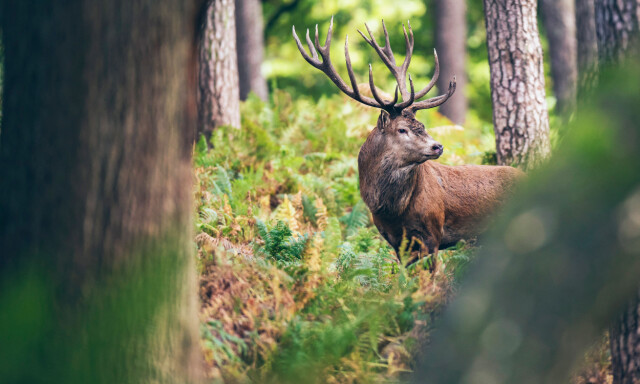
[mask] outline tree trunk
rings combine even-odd
[[[196,277],[191,241],[192,179],[190,172],[191,139],[185,132],[196,123],[195,84],[196,58],[194,29],[198,5],[195,1],[165,0],[64,1],[24,0],[2,2],[2,35],[5,52],[5,91],[0,151],[0,229],[0,382],[124,383],[129,382],[175,383],[197,381],[200,366],[197,320]]]
[[[263,100],[267,100],[268,96],[268,91],[267,84],[261,72],[261,65],[263,61],[264,53],[264,39],[262,5],[260,0],[235,0],[236,13],[237,53],[240,99],[245,101],[250,92],[254,92],[257,96]]]
[[[596,0],[595,8],[599,61],[602,64],[621,61],[630,54],[638,54],[638,47],[633,45],[638,43],[639,19],[640,7],[637,0],[624,0],[620,1],[604,0]],[[626,311],[610,329],[612,365],[614,384],[635,384],[640,382],[640,301],[636,301],[629,306]]]
[[[487,34],[488,55],[490,64],[494,130],[496,135],[497,160],[500,165],[515,165],[525,168],[534,167],[550,154],[548,114],[545,97],[545,87],[542,50],[540,44],[537,25],[536,0],[484,0]]]
[[[598,48],[595,19],[594,0],[576,0],[575,6],[576,14],[577,57],[578,65],[578,92],[580,94],[593,88],[597,80],[598,60]]]
[[[597,35],[599,57],[602,62],[613,61],[619,61],[627,55],[627,52],[637,40],[639,17],[640,19],[638,0],[596,0],[595,5],[596,29]]]
[[[577,71],[577,44],[574,0],[540,0],[540,5],[543,17],[542,17],[549,44],[549,51],[551,63],[551,71],[553,83],[553,88],[557,101],[556,110],[560,116],[567,117],[571,114],[575,107],[576,97]]]
[[[466,85],[467,81],[466,70],[466,5],[464,0],[434,0],[435,44],[439,59],[441,71],[437,86],[441,93],[448,89],[450,79],[455,75],[457,83],[457,91],[448,101],[439,108],[440,112],[456,124],[463,124],[466,118],[467,108]]]
[[[199,131],[209,137],[215,128],[222,125],[228,125],[240,128],[239,96],[239,85],[236,46],[235,10],[234,0],[207,0],[207,7],[200,44],[199,75],[198,127]]]
[[[638,296],[634,302],[630,304],[625,313],[620,316],[618,320],[610,329],[610,339],[612,363],[612,367],[614,383],[633,384],[640,383],[640,290]]]

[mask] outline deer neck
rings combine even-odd
[[[394,159],[393,154],[387,154],[374,158],[368,159],[364,158],[359,164],[361,196],[373,214],[384,216],[401,216],[408,208],[413,195],[419,182],[420,172],[420,164],[401,165]]]

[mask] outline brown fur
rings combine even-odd
[[[413,112],[405,110],[395,117],[382,110],[377,127],[370,134],[361,148],[358,159],[361,196],[371,211],[375,225],[383,236],[398,253],[404,234],[415,242],[414,251],[418,251],[418,257],[455,245],[459,240],[475,236],[483,231],[485,218],[501,203],[516,181],[523,173],[515,168],[504,166],[482,166],[476,165],[448,166],[427,160],[438,158],[442,152],[442,146],[430,137],[423,124],[416,120]]]

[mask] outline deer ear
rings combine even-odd
[[[380,131],[384,131],[387,126],[388,128],[390,121],[390,117],[389,113],[382,109],[377,122],[377,127]]]

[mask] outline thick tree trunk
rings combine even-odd
[[[455,75],[457,82],[457,91],[448,101],[439,108],[440,112],[456,124],[463,124],[466,118],[467,108],[466,86],[467,80],[465,64],[466,64],[466,5],[464,0],[434,0],[435,44],[439,58],[441,73],[436,86],[442,93],[447,91],[450,79]]]
[[[198,106],[198,113],[199,119],[198,126],[199,132],[209,137],[215,128],[222,125],[229,125],[240,128],[239,97],[239,85],[236,46],[235,10],[234,0],[207,0],[207,7],[200,44]]]
[[[549,44],[549,50],[553,88],[557,101],[556,110],[560,116],[567,117],[575,109],[577,77],[577,44],[574,0],[540,0],[541,13]]]
[[[594,0],[576,0],[575,6],[576,16],[577,53],[578,71],[578,91],[580,94],[594,87],[597,80],[598,60],[598,48],[595,19]]]
[[[191,241],[191,210],[190,138],[184,133],[196,124],[195,81],[196,63],[195,36],[196,2],[177,0],[51,1],[22,0],[2,2],[2,35],[5,52],[5,92],[0,150],[0,283],[0,382],[124,383],[129,382],[175,383],[195,381],[200,373],[195,272]]]
[[[537,25],[537,6],[535,0],[484,0],[487,34],[487,40],[491,77],[491,88],[493,108],[493,117],[498,163],[504,165],[516,165],[526,168],[534,167],[550,154],[548,114],[545,97],[545,86],[542,50],[540,44]]]
[[[263,100],[268,99],[268,90],[266,81],[262,75],[261,70],[261,66],[264,55],[264,40],[262,6],[260,0],[235,0],[236,14],[237,59],[238,63],[239,85],[240,99],[245,101],[251,91]]]
[[[595,6],[596,28],[597,33],[599,57],[601,61],[605,62],[610,61],[618,61],[624,58],[627,54],[627,52],[637,40],[639,20],[640,17],[638,0],[595,0]]]
[[[633,384],[640,383],[640,290],[636,299],[619,318],[617,322],[610,328],[610,339],[612,363],[612,367],[614,383]]]

